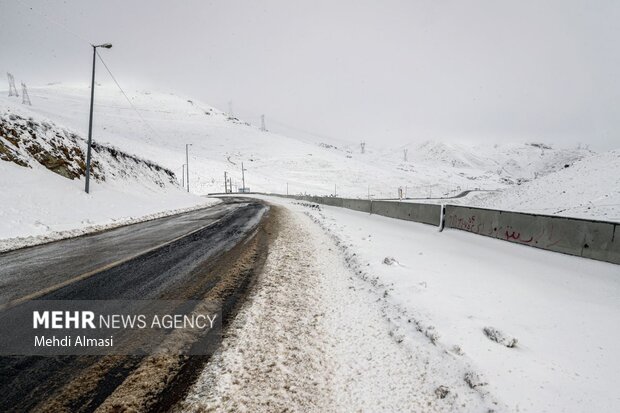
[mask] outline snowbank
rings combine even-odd
[[[271,246],[264,268],[246,304],[229,327],[221,347],[213,357],[176,411],[251,412],[269,411],[314,412],[452,412],[461,411],[485,413],[503,408],[485,389],[479,386],[478,378],[464,358],[445,351],[423,334],[415,334],[403,341],[383,303],[382,292],[355,275],[355,271],[344,261],[336,242],[301,211],[273,213],[278,217],[278,236]]]
[[[163,189],[152,182],[113,180],[103,183],[91,182],[91,194],[84,193],[84,180],[69,180],[37,164],[31,169],[0,160],[0,251],[59,239],[158,217],[189,209],[211,205],[220,201],[189,194],[177,188]]]
[[[471,366],[472,373],[463,380],[492,395],[510,411],[531,412],[551,411],[580,412],[587,411],[616,412],[620,397],[616,382],[620,361],[617,356],[620,337],[617,322],[620,318],[620,281],[619,266],[511,244],[459,231],[446,230],[440,233],[432,226],[386,218],[328,206],[309,208],[291,201],[273,198],[272,202],[306,213],[336,241],[349,266],[368,288],[377,293],[377,303],[389,316],[393,324],[391,334],[405,342],[424,335],[440,349]]]

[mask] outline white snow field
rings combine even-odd
[[[177,188],[162,189],[151,183],[137,180],[121,181],[109,181],[101,185],[93,184],[93,191],[89,194],[84,193],[84,180],[69,180],[40,166],[28,169],[10,162],[0,161],[0,251],[18,248],[70,237],[164,216],[214,204],[219,201],[188,194]]]
[[[394,327],[382,294],[372,283],[355,274],[343,257],[337,244],[301,210],[283,210],[279,224],[279,234],[268,255],[264,271],[259,277],[248,300],[229,328],[221,346],[177,410],[196,412],[374,412],[486,412],[503,406],[491,395],[481,396],[486,390],[470,388],[462,378],[472,370],[461,358],[433,344],[422,334],[411,334],[404,342],[400,333],[394,335]]]
[[[620,222],[620,149],[606,152],[585,157],[575,162],[568,167],[527,183],[494,193],[478,193],[466,198],[455,200],[455,203],[467,204],[497,209],[534,212],[551,215],[562,215],[585,218],[594,218],[602,220]]]
[[[285,407],[292,411],[408,411],[585,412],[617,412],[620,405],[620,391],[616,383],[620,366],[620,329],[620,268],[616,265],[526,247],[455,230],[437,231],[435,227],[337,208],[277,198],[265,198],[287,209],[288,221],[268,259],[267,270],[244,312],[185,402],[183,410],[242,411],[278,410]]]
[[[83,161],[87,143],[77,134],[19,105],[6,105],[0,109],[0,129],[3,133],[0,137],[0,251],[46,242],[167,215],[189,209],[211,205],[220,201],[188,194],[177,183],[173,173],[151,162],[119,151],[114,148],[100,146],[93,150],[93,170],[90,195],[84,192]]]
[[[397,147],[380,147],[367,145],[363,154],[357,143],[302,140],[260,130],[256,127],[196,100],[168,93],[149,91],[129,91],[129,97],[139,116],[114,85],[97,85],[95,93],[94,139],[99,143],[108,144],[173,170],[180,179],[185,158],[185,144],[190,143],[190,179],[192,193],[223,192],[225,170],[232,178],[236,188],[241,186],[241,161],[246,169],[246,186],[253,191],[285,193],[288,188],[290,194],[303,193],[321,195],[336,194],[346,197],[396,198],[400,186],[408,197],[440,197],[471,189],[500,190],[481,197],[467,197],[460,201],[484,206],[503,205],[525,211],[544,208],[552,213],[593,217],[603,219],[618,215],[619,187],[612,182],[619,172],[616,152],[598,155],[587,149],[571,149],[553,148],[534,140],[521,143],[488,144],[442,143],[425,140],[431,137],[411,137],[415,141],[424,141]],[[89,87],[62,83],[30,88],[32,106],[27,109],[36,116],[48,118],[85,136],[88,124]],[[16,98],[0,97],[0,106],[22,106]],[[587,174],[580,174],[573,167],[581,158]],[[569,203],[548,205],[543,199]],[[552,195],[563,191],[567,194],[559,198]],[[572,179],[569,173],[575,173],[580,179]],[[269,113],[265,119],[269,128]],[[403,153],[407,149],[407,162]]]

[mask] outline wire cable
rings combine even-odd
[[[127,101],[133,110],[134,110],[141,120],[150,130],[154,135],[161,139],[159,135],[155,130],[146,120],[139,111],[133,104],[128,96],[120,85],[116,78],[111,71],[99,53],[100,52],[95,52],[104,66],[106,70],[112,79]]]

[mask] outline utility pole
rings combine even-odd
[[[186,164],[183,164],[182,167],[182,187],[185,188],[185,172]]]
[[[85,183],[85,192],[89,194],[89,186],[91,163],[92,130],[93,116],[94,97],[95,79],[95,65],[96,61],[97,49],[99,47],[109,49],[113,46],[107,42],[106,44],[96,45],[92,45],[93,49],[92,79],[91,80],[91,97],[90,104],[89,125],[88,133],[87,154],[86,164]]]
[[[188,148],[193,144],[186,144],[186,165],[187,183],[187,192],[190,192],[190,184],[189,169],[189,165]]]
[[[228,187],[227,180],[227,173],[225,170],[224,175],[224,185],[225,193],[228,193],[228,190],[227,185]]]
[[[286,184],[286,195],[288,196],[289,194],[288,181]]]
[[[404,151],[404,161],[407,162],[408,149],[405,148],[403,151]]]
[[[334,197],[338,196],[337,195],[336,184],[334,184]]]
[[[242,170],[242,192],[244,193],[246,192],[246,188],[245,183],[244,172],[247,170],[244,167],[243,162],[241,162]]]
[[[266,132],[267,131],[265,121],[265,114],[261,115],[261,126],[260,130],[264,132]]]
[[[361,153],[364,154],[365,152],[365,147],[366,143],[363,141],[361,142],[360,143]]]

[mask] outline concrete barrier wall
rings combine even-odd
[[[620,264],[620,223],[533,214],[460,206],[445,205],[444,226],[494,238],[542,249],[613,263]],[[344,208],[399,219],[439,226],[441,221],[441,205],[390,201],[372,201],[360,199],[347,199],[332,197],[304,196],[265,194]]]
[[[432,225],[439,226],[441,206],[433,204],[424,204],[404,202],[382,201],[371,201],[371,213],[388,217],[399,219],[424,223]]]
[[[369,200],[351,199],[343,199],[343,207],[349,209],[367,213],[371,213],[371,203]]]
[[[620,264],[620,224],[607,222],[552,216],[494,210],[460,206],[446,205],[445,227],[458,229],[478,234],[534,247],[613,263]]]
[[[332,206],[336,206],[358,211],[399,219],[423,223],[438,226],[440,223],[440,216],[441,206],[433,204],[424,204],[405,202],[381,201],[374,201],[359,199],[351,199],[332,197],[300,196],[287,196],[290,198]]]
[[[342,198],[332,197],[321,197],[322,201],[321,203],[326,205],[339,207],[343,207],[343,200]]]

